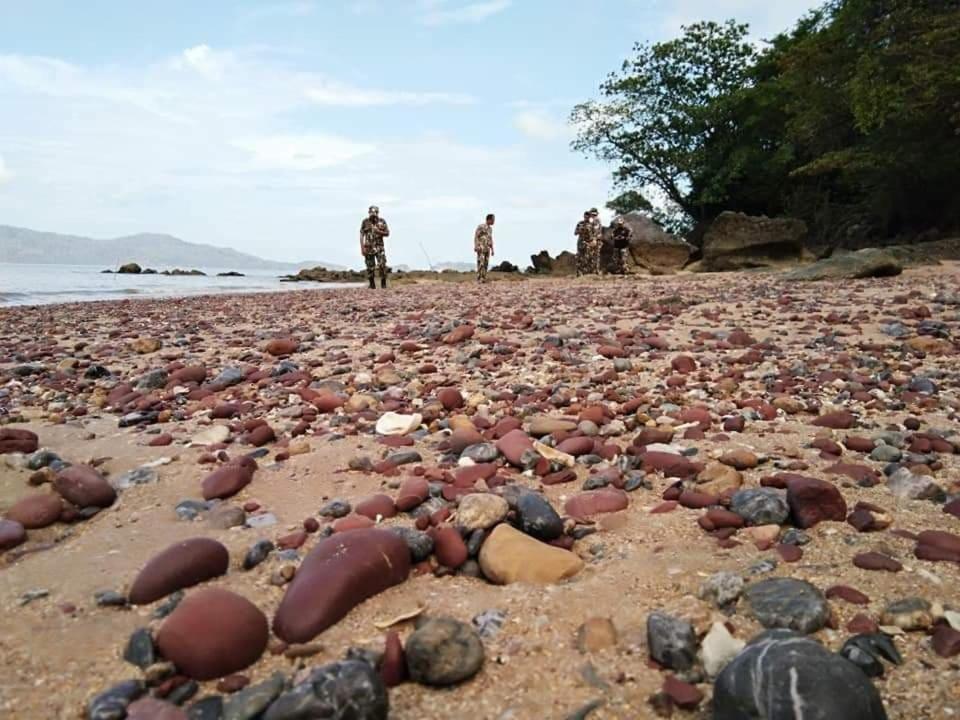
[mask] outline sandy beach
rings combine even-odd
[[[352,646],[382,651],[388,630],[377,625],[425,606],[423,616],[447,616],[471,625],[482,612],[501,611],[503,625],[483,631],[484,665],[473,677],[444,689],[409,680],[389,689],[390,717],[399,720],[463,717],[487,720],[648,718],[672,710],[673,717],[710,718],[714,685],[698,659],[693,669],[669,669],[650,658],[647,617],[658,610],[691,623],[698,642],[719,621],[736,640],[748,641],[764,629],[745,594],[721,608],[700,594],[711,575],[727,571],[743,577],[746,588],[775,577],[802,579],[827,595],[828,616],[810,636],[835,652],[851,637],[882,626],[903,659],[872,680],[891,720],[960,717],[960,658],[951,650],[960,603],[960,538],[958,431],[960,406],[960,264],[944,264],[878,280],[791,284],[770,273],[415,284],[379,291],[353,289],[0,308],[0,432],[25,429],[58,458],[26,465],[33,452],[0,454],[0,516],[32,494],[54,495],[60,511],[0,552],[0,714],[8,718],[79,718],[97,693],[145,673],[121,657],[132,632],[164,625],[154,614],[164,600],[133,606],[100,606],[94,596],[107,589],[125,596],[148,561],[176,541],[212,537],[229,551],[229,571],[189,589],[224,588],[250,600],[271,622],[301,562],[336,522],[319,511],[335,498],[356,505],[377,493],[396,501],[410,478],[428,479],[431,498],[406,511],[371,514],[378,526],[412,528],[419,516],[433,515],[432,528],[456,527],[457,515],[445,517],[467,493],[488,492],[510,501],[504,524],[516,523],[515,486],[540,492],[565,520],[557,545],[583,562],[574,576],[541,584],[488,582],[474,555],[457,569],[443,566],[435,554],[414,564],[408,579],[361,603],[304,647],[271,636],[268,650],[242,673],[253,686],[282,671],[288,687],[308,669],[343,659]],[[476,444],[497,444],[511,427],[547,445],[526,471],[499,446],[490,472],[471,484],[454,481],[466,461],[451,449],[451,427]],[[823,481],[781,522],[754,522],[742,512],[727,526],[708,508],[729,507],[736,491],[764,486],[798,495],[794,475]],[[115,501],[98,510],[73,506],[55,490],[60,463],[90,466],[118,489]],[[203,502],[202,480],[250,452],[257,455],[251,482],[208,508],[176,511],[184,501]],[[659,695],[671,675],[703,694],[688,710]],[[405,434],[379,435],[374,427],[388,413],[421,415],[422,423]],[[571,513],[578,495],[599,492],[612,500],[612,512]],[[151,686],[157,696],[191,686],[185,674],[167,667]],[[887,606],[910,597],[928,602],[916,623],[904,622]],[[283,545],[249,571],[241,567],[250,547],[262,539]],[[181,701],[185,709],[206,696],[230,694],[207,679]],[[922,531],[939,531],[942,552],[937,558],[920,550]],[[797,527],[805,503],[828,516],[810,527]],[[389,628],[407,642],[416,621],[402,620]]]

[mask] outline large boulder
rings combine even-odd
[[[798,268],[786,274],[785,279],[795,281],[812,281],[836,279],[853,279],[896,276],[902,272],[903,266],[897,258],[884,250],[873,248],[867,248],[856,252],[846,253],[838,253],[805,267]]]
[[[561,276],[574,275],[576,271],[576,255],[568,251],[562,251],[556,258],[552,258],[546,250],[542,250],[540,253],[531,256],[531,261],[533,268],[533,272],[539,274]]]
[[[136,263],[126,263],[119,268],[117,272],[123,274],[140,274],[142,271],[141,267]]]
[[[684,240],[666,232],[653,220],[640,212],[632,212],[620,216],[632,231],[630,250],[627,256],[627,273],[645,272],[655,275],[669,274],[680,270],[688,263],[695,248]],[[603,269],[611,273],[614,269],[614,249],[611,227],[604,229],[601,262]]]
[[[791,218],[773,218],[749,216],[743,213],[723,212],[715,219],[704,236],[702,270],[709,272],[772,267],[801,262],[804,251],[803,241],[807,233],[807,226],[803,221]]]

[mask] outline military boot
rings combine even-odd
[[[387,286],[387,281],[385,276],[384,276],[382,277],[381,278],[381,283],[380,287],[385,290]]]
[[[369,278],[369,289],[376,289],[375,281],[373,277]]]

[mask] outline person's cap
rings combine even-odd
[[[371,213],[378,213],[380,209],[376,206],[370,206],[368,212]]]
[[[595,208],[591,208],[589,212],[592,215],[598,215],[599,213],[598,209],[594,207]]]
[[[618,225],[622,225],[624,222],[623,218],[619,217],[618,217],[614,219],[614,223]]]

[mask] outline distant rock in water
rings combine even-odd
[[[519,267],[505,260],[497,265],[491,268],[491,272],[515,273],[519,273],[520,271]]]
[[[142,274],[158,274],[158,271],[152,268],[147,268],[142,271]]]
[[[834,279],[855,279],[877,277],[887,277],[899,275],[903,269],[901,262],[893,255],[878,248],[867,248],[851,253],[837,254],[808,266],[795,269],[784,276],[786,280],[801,281],[812,281]]]
[[[164,270],[161,274],[168,276],[206,276],[206,273],[196,269],[186,270],[176,268],[172,270]]]
[[[807,226],[803,221],[792,218],[775,218],[759,217],[727,211],[720,214],[713,222],[704,236],[702,270],[710,272],[772,267],[798,263],[803,260],[804,248],[803,242],[807,234]]]
[[[329,270],[321,266],[310,269],[302,269],[295,275],[289,275],[281,277],[281,280],[285,282],[300,282],[305,281],[339,283],[348,283],[363,282],[367,279],[365,273],[359,271],[345,270]]]
[[[136,263],[128,263],[123,265],[119,268],[117,272],[123,274],[140,274],[142,271],[141,267]]]
[[[245,274],[235,271],[231,271],[227,272],[217,273],[217,277],[245,277]]]

